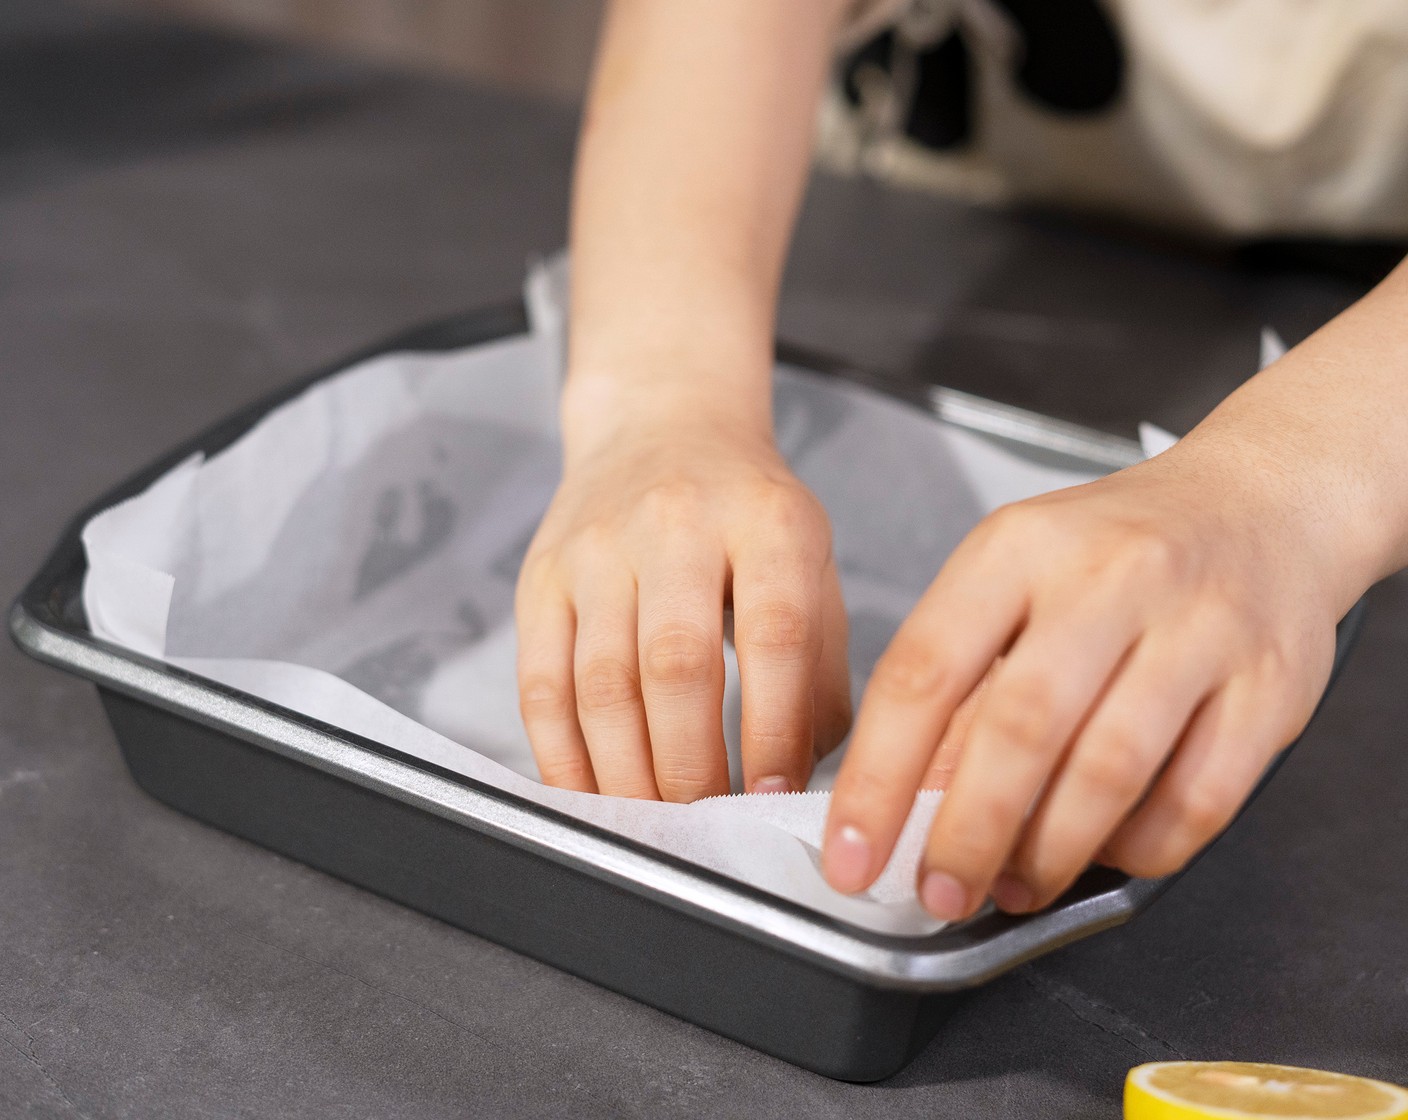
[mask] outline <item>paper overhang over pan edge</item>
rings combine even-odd
[[[519,719],[514,680],[513,588],[517,565],[558,478],[556,409],[564,319],[552,272],[538,268],[528,281],[533,333],[447,354],[397,354],[372,359],[324,381],[274,411],[221,454],[180,464],[135,498],[96,516],[82,534],[90,562],[83,600],[96,635],[611,830],[865,929],[919,936],[939,927],[914,901],[913,879],[924,832],[939,795],[920,797],[895,857],[867,897],[847,898],[827,888],[816,867],[816,853],[839,751],[820,768],[811,794],[728,797],[682,806],[573,793],[540,785]],[[777,430],[783,454],[829,509],[852,628],[851,657],[855,698],[885,643],[957,541],[988,510],[1004,502],[1088,480],[1094,475],[1037,465],[870,390],[780,366],[776,378]],[[732,765],[737,781],[738,677],[730,655],[724,708]]]

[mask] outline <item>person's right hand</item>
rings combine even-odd
[[[644,426],[645,431],[569,448],[562,482],[527,553],[516,592],[520,708],[544,782],[587,792],[682,802],[730,792],[722,723],[725,612],[731,605],[742,686],[742,746],[745,789],[753,793],[804,789],[815,761],[840,743],[850,724],[846,619],[825,511],[780,457],[770,437],[726,417],[698,413]]]

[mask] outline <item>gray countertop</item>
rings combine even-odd
[[[1264,794],[1188,877],[1136,922],[1024,967],[976,992],[908,1070],[877,1087],[842,1085],[786,1065],[191,821],[145,797],[127,777],[92,688],[0,648],[0,1116],[517,1116],[792,1115],[812,1117],[1116,1116],[1124,1071],[1144,1060],[1180,1057],[1279,1060],[1408,1081],[1408,687],[1408,584],[1399,576],[1374,590],[1361,646],[1314,728]],[[16,593],[73,511],[170,445],[280,383],[406,325],[513,295],[527,260],[562,243],[575,114],[563,108],[55,0],[8,0],[0,14],[0,587]],[[933,380],[1128,434],[1141,417],[1183,430],[1252,369],[1262,322],[1295,340],[1355,296],[1354,283],[1307,272],[1253,268],[1034,219],[987,215],[866,184],[819,178],[807,202],[783,302],[788,337],[895,373]]]

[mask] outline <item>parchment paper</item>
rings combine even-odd
[[[512,602],[517,568],[559,475],[556,411],[562,349],[562,304],[549,271],[529,277],[532,333],[447,354],[397,354],[376,358],[328,379],[276,410],[220,455],[187,460],[138,496],[93,518],[83,533],[89,564],[83,599],[95,634],[551,807],[865,928],[915,936],[939,928],[912,897],[919,847],[939,794],[920,795],[896,857],[868,896],[845,898],[824,885],[815,862],[838,751],[819,769],[808,794],[719,797],[684,807],[560,791],[540,785],[517,710]],[[1093,475],[1038,464],[874,392],[805,371],[780,366],[774,379],[780,448],[829,511],[852,630],[850,653],[855,700],[890,636],[958,541],[990,508],[1044,491],[1088,481]],[[724,710],[737,789],[739,689],[731,654]]]

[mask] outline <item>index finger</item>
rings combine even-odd
[[[1025,618],[1028,600],[1025,583],[1010,566],[1005,572],[986,560],[990,550],[961,545],[908,617],[877,664],[865,692],[851,742],[834,786],[823,847],[822,870],[829,883],[838,890],[852,893],[867,888],[884,868],[937,746],[956,710],[1010,643]]]

